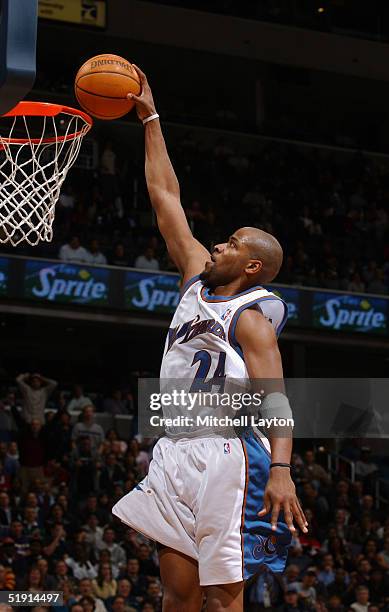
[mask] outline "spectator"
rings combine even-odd
[[[15,575],[11,569],[7,568],[0,564],[0,592],[3,591],[14,590],[16,582]]]
[[[159,264],[158,260],[154,257],[154,251],[151,247],[147,247],[144,251],[143,255],[139,255],[136,259],[134,264],[135,268],[154,271],[159,271]]]
[[[57,382],[50,379],[44,378],[39,374],[36,373],[31,375],[27,373],[25,374],[21,374],[15,379],[20,389],[24,399],[24,404],[22,414],[23,418],[27,423],[31,423],[33,419],[38,419],[43,425],[45,421],[45,410],[47,399],[57,386]]]
[[[90,244],[90,248],[87,254],[87,263],[98,265],[107,265],[107,260],[104,254],[101,252],[99,243],[97,239],[93,239]]]
[[[109,453],[106,458],[106,463],[102,468],[100,473],[99,482],[100,490],[106,491],[109,495],[113,494],[115,485],[124,483],[125,477],[125,473],[122,467],[118,462],[114,453]]]
[[[88,578],[81,578],[79,584],[79,592],[80,594],[78,598],[78,602],[81,602],[84,597],[91,598],[94,605],[94,612],[106,612],[106,608],[103,602],[100,598],[94,596],[93,593],[92,580]]]
[[[356,588],[355,595],[357,600],[350,605],[350,611],[355,612],[368,612],[368,608],[370,604],[369,599],[369,590],[365,585],[361,585]]]
[[[371,461],[371,449],[368,447],[361,447],[360,459],[355,463],[355,472],[357,477],[363,480],[372,476],[378,472],[378,467],[375,463]]]
[[[92,588],[95,595],[96,596],[104,600],[115,597],[117,590],[117,581],[113,578],[112,573],[111,565],[108,563],[100,563],[99,565],[97,578],[92,581]]]
[[[96,569],[88,558],[87,550],[86,547],[81,544],[76,544],[74,551],[74,556],[70,556],[65,559],[65,562],[72,571],[74,577],[82,582],[85,579],[93,579],[97,577],[97,573]],[[80,584],[80,593],[81,591],[81,582]]]
[[[84,391],[82,385],[78,384],[74,387],[73,397],[70,400],[67,406],[67,411],[76,411],[81,410],[87,406],[93,405],[89,397],[84,396]]]
[[[128,415],[129,413],[127,402],[123,397],[122,390],[117,389],[112,392],[112,396],[109,398],[105,398],[103,406],[104,412],[107,412],[113,415],[124,414]]]
[[[22,489],[25,493],[36,478],[44,479],[44,473],[43,469],[46,459],[46,437],[40,420],[33,418],[30,423],[24,420],[15,407],[13,409],[13,415],[18,428],[18,444],[20,456],[20,476]]]
[[[73,450],[70,457],[70,466],[72,470],[72,482],[75,495],[81,498],[87,495],[97,488],[98,471],[100,467],[100,463],[101,459],[97,449],[93,448],[92,443],[92,438],[87,435],[83,435],[78,438],[78,444]]]
[[[90,438],[92,449],[95,451],[99,450],[104,439],[104,432],[101,426],[94,422],[94,406],[91,405],[83,407],[81,419],[74,427],[72,433],[72,437],[73,441],[78,442],[79,438],[86,436]]]
[[[81,245],[80,240],[78,236],[74,236],[70,238],[68,243],[61,246],[59,253],[59,259],[65,262],[72,263],[88,263],[88,253],[86,249]]]
[[[101,543],[98,543],[96,548],[99,552],[105,549],[108,549],[111,555],[112,569],[120,570],[121,568],[125,566],[126,561],[126,557],[124,549],[117,543],[115,541],[115,532],[112,528],[108,527],[104,530],[103,537]]]
[[[125,249],[123,244],[122,243],[118,243],[115,247],[114,251],[111,258],[110,259],[110,264],[116,266],[123,266],[128,267],[129,265],[129,260],[125,252]]]
[[[278,612],[302,612],[305,610],[305,606],[299,601],[298,593],[296,587],[288,587],[284,595],[284,603],[279,607],[277,609]]]
[[[305,467],[304,471],[304,475],[305,479],[313,484],[317,489],[321,486],[328,486],[330,482],[330,478],[329,476],[322,466],[315,462],[315,453],[311,450],[307,450],[304,456]]]

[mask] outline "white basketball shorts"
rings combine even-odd
[[[263,504],[263,495],[269,472],[270,456],[260,438],[251,430],[241,438],[225,438],[219,437],[172,440],[166,437],[160,439],[154,448],[148,475],[129,493],[119,500],[112,509],[113,514],[126,524],[153,540],[187,555],[198,561],[200,582],[201,586],[232,583],[245,580],[257,573],[265,563],[273,572],[282,572],[285,565],[290,538],[290,533],[283,521],[279,522],[277,531],[272,533],[268,515],[260,520],[257,515]]]

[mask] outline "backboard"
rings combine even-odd
[[[28,93],[34,84],[36,73],[37,12],[38,0],[0,0],[0,115],[9,111]]]

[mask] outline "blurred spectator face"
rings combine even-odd
[[[29,583],[30,587],[36,587],[40,586],[41,580],[41,573],[39,569],[37,568],[33,568],[30,570],[29,577]]]
[[[126,579],[123,579],[118,582],[118,595],[126,599],[130,596],[132,586],[130,581]]]
[[[134,575],[139,573],[139,568],[140,568],[138,559],[134,558],[130,558],[128,561],[127,566],[127,573],[130,575]]]
[[[95,609],[95,605],[94,600],[92,596],[83,596],[80,601],[80,603],[82,607],[83,612],[91,612]]]
[[[122,244],[117,244],[115,250],[115,256],[121,258],[123,258],[125,254],[124,247]]]
[[[79,590],[82,597],[87,596],[91,596],[92,594],[92,584],[90,579],[85,578],[80,581],[79,586]]]
[[[139,547],[138,556],[139,560],[143,561],[144,560],[148,559],[150,555],[150,551],[149,547],[145,544],[144,544]]]
[[[316,580],[316,573],[313,571],[308,571],[307,573],[303,575],[302,583],[304,588],[308,588],[313,586],[315,584]]]
[[[87,510],[91,512],[96,512],[97,508],[97,497],[93,495],[89,497],[88,496],[86,507],[87,505]]]
[[[115,540],[115,532],[112,530],[114,529],[106,529],[104,532],[104,537],[103,535],[104,542],[105,542],[110,545],[111,544],[113,544]]]
[[[21,537],[23,532],[23,526],[21,522],[19,521],[13,521],[11,524],[10,529],[12,537],[13,537],[17,539]]]
[[[117,596],[114,600],[112,606],[112,611],[115,612],[124,612],[125,610],[125,600],[123,597]]]
[[[155,610],[154,606],[150,603],[145,603],[142,608],[142,612],[155,612]]]
[[[38,501],[35,493],[31,492],[27,494],[26,501],[26,506],[37,508],[38,506]]]
[[[146,258],[146,259],[150,260],[154,258],[154,252],[153,248],[149,247],[145,249],[144,254]]]
[[[40,431],[42,427],[42,426],[41,422],[37,419],[32,419],[31,424],[31,430],[33,434],[38,434]]]
[[[89,423],[93,421],[94,413],[94,407],[92,406],[86,406],[83,410],[83,421]]]
[[[345,570],[341,569],[343,568],[337,568],[335,572],[335,581],[339,584],[343,584],[345,580]]]
[[[29,507],[25,508],[24,516],[27,523],[34,523],[36,519],[36,509],[34,508]]]
[[[41,380],[39,376],[32,376],[30,380],[30,384],[33,389],[36,390],[40,389],[42,385]]]
[[[60,421],[61,425],[66,427],[67,426],[69,425],[71,421],[71,417],[69,413],[65,411],[63,411],[60,416]]]
[[[284,596],[285,603],[289,606],[295,607],[297,606],[298,598],[298,593],[294,590],[287,590],[287,591]]]
[[[155,598],[161,596],[161,590],[159,584],[156,582],[151,582],[148,587],[147,589],[147,593],[151,598]]]
[[[306,451],[304,458],[307,465],[311,465],[314,463],[315,459],[315,457],[313,451],[309,451]]]
[[[72,249],[77,250],[80,246],[80,241],[78,237],[79,236],[74,236],[70,239],[69,244],[69,245]]]
[[[358,565],[358,571],[361,573],[366,574],[370,572],[371,568],[371,566],[368,560],[364,559],[362,559]]]
[[[64,561],[63,560],[59,560],[56,564],[55,569],[57,575],[60,576],[66,576],[68,572],[68,567]]]
[[[333,558],[331,554],[325,554],[323,560],[323,568],[326,569],[332,569],[334,566],[334,562]]]
[[[90,251],[93,253],[98,253],[100,249],[98,240],[95,239],[91,241],[90,247]]]
[[[292,564],[287,567],[285,572],[288,580],[289,582],[293,582],[297,580],[299,575],[299,570],[298,566]]]
[[[37,561],[37,566],[39,569],[42,575],[44,576],[47,574],[48,570],[48,563],[46,559],[42,558]]]
[[[75,385],[74,390],[74,397],[78,399],[83,396],[83,387],[80,385]]]
[[[364,511],[368,511],[372,510],[374,502],[373,497],[370,495],[364,495],[362,499],[362,507]]]
[[[13,455],[17,455],[18,453],[18,449],[17,444],[15,441],[11,441],[9,445],[9,454]]]
[[[107,582],[112,580],[112,576],[111,565],[108,563],[101,563],[101,575],[103,578],[103,580],[107,581]]]
[[[377,545],[375,541],[373,540],[368,540],[366,543],[365,548],[366,554],[375,554],[377,551]]]
[[[336,523],[339,524],[344,525],[346,521],[346,517],[347,517],[346,513],[344,509],[338,509],[336,512],[336,517],[335,515]]]
[[[333,595],[329,598],[328,603],[330,609],[335,609],[341,606],[342,605],[341,598],[337,595]]]
[[[356,599],[359,604],[364,605],[366,606],[368,602],[369,596],[369,589],[363,586],[361,586],[356,589]]]
[[[10,500],[8,494],[4,492],[1,492],[0,495],[0,507],[3,508],[8,508]]]
[[[72,611],[70,612],[83,612],[83,608],[79,603],[72,605],[70,610]]]
[[[116,464],[116,458],[115,454],[111,453],[107,456],[106,463],[108,466],[112,466]]]
[[[68,500],[66,496],[67,495],[62,494],[58,496],[57,501],[60,506],[63,510],[66,510],[68,507]]]
[[[97,530],[96,529],[98,526],[98,519],[96,515],[95,514],[91,514],[88,518],[87,523],[89,527],[93,530]]]
[[[104,549],[100,552],[99,561],[101,563],[108,563],[110,566],[111,564],[111,554],[109,550],[108,549]]]
[[[342,480],[337,483],[336,488],[338,495],[347,495],[349,491],[349,485],[346,481]]]

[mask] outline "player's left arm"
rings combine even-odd
[[[245,309],[239,317],[235,332],[236,338],[242,349],[246,366],[250,379],[255,387],[255,381],[261,381],[261,386],[265,386],[266,395],[273,392],[284,393],[282,362],[275,332],[273,327],[257,309]],[[277,528],[277,522],[280,511],[284,513],[285,520],[291,532],[295,532],[293,518],[303,532],[307,532],[307,522],[297,497],[295,487],[290,474],[290,470],[284,467],[274,467],[270,470],[270,474],[264,494],[264,508],[259,512],[259,516],[263,516],[271,511],[271,522],[273,531]],[[269,428],[269,434],[272,463],[290,463],[292,448],[292,428],[283,428],[282,434],[275,428]]]

